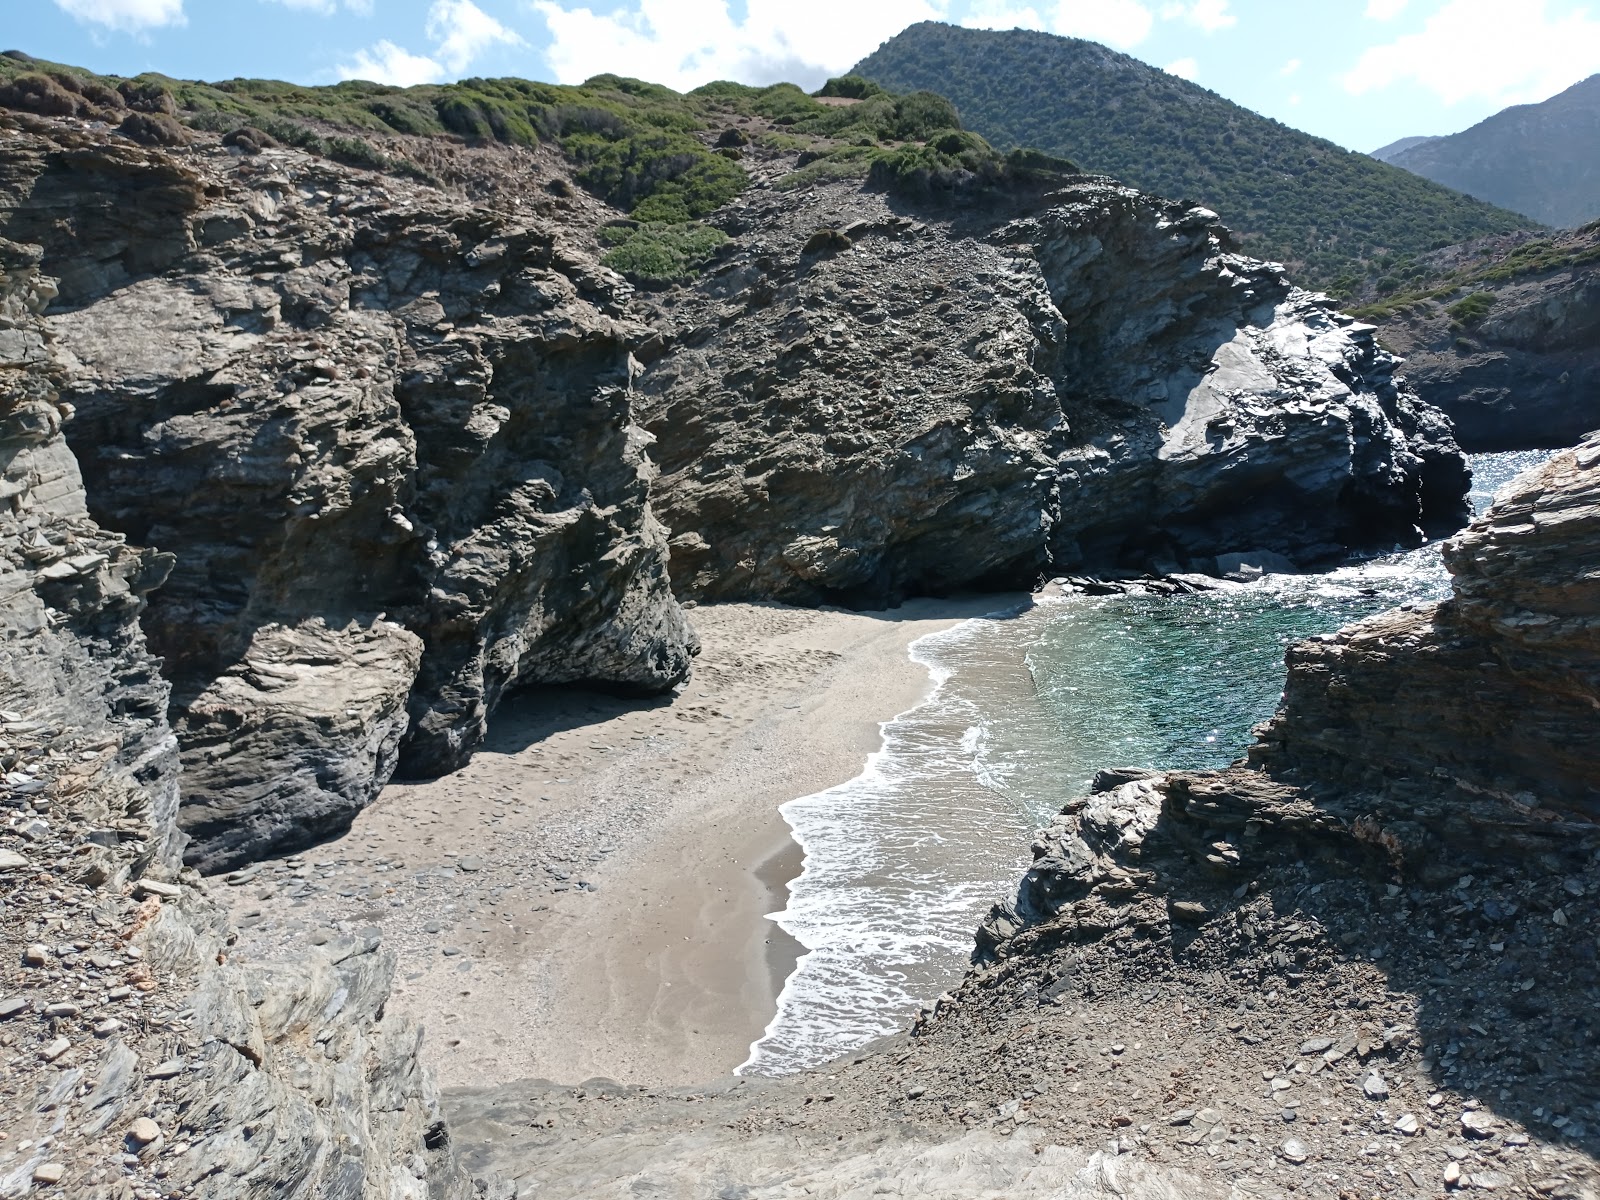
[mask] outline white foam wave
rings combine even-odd
[[[973,699],[951,688],[957,661],[982,641],[1011,642],[995,619],[980,618],[913,642],[910,656],[929,670],[933,686],[924,701],[880,726],[882,748],[870,755],[861,774],[846,783],[790,802],[780,808],[805,856],[803,870],[791,886],[787,908],[770,917],[807,949],[782,989],[776,1013],[739,1072],[788,1073],[829,1060],[902,1026],[919,1005],[960,976],[968,958],[975,919],[1013,878],[1026,848],[1005,832],[1028,824],[1005,793],[1003,779],[983,763],[989,730]]]

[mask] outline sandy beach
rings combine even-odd
[[[912,640],[1015,601],[989,595],[965,600],[919,600],[889,612],[857,613],[729,603],[692,610],[704,647],[692,681],[675,696],[642,701],[564,689],[533,690],[501,705],[484,748],[467,768],[434,782],[391,785],[345,836],[269,867],[230,894],[244,928],[240,952],[272,957],[345,931],[376,930],[399,958],[395,1008],[423,1024],[444,1086],[542,1078],[573,1083],[597,1076],[660,1086],[712,1080],[738,1066],[775,1011],[776,997],[801,948],[765,916],[780,909],[802,861],[778,805],[854,777],[880,742],[879,723],[916,704],[932,687],[927,671],[907,656]]]

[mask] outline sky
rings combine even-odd
[[[718,78],[762,84],[788,79],[810,89],[846,69],[908,24],[929,18],[984,28],[1030,28],[1100,41],[1219,93],[1239,104],[1352,149],[1369,151],[1406,135],[1455,133],[1512,104],[1540,101],[1600,70],[1600,6],[1576,0],[803,0],[286,0],[5,0],[0,46],[110,74],[156,71],[179,78],[271,77],[310,85],[358,77],[402,85],[504,74],[573,84],[602,71],[635,76],[684,90]]]

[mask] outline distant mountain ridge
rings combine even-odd
[[[1285,261],[1303,281],[1340,292],[1354,292],[1366,277],[1384,272],[1390,258],[1532,225],[1521,215],[1445,189],[1410,173],[1270,120],[1199,86],[1095,43],[1025,30],[985,31],[925,21],[906,29],[856,65],[852,72],[896,91],[930,89],[950,98],[961,112],[963,124],[1003,148],[1029,144],[1162,195],[1199,201],[1219,212],[1251,254]]]
[[[1458,134],[1424,139],[1406,148],[1395,142],[1387,161],[1429,179],[1488,202],[1525,213],[1546,224],[1561,228],[1575,228],[1600,216],[1600,74],[1595,74],[1542,103],[1510,107]]]
[[[1436,135],[1424,135],[1401,138],[1384,146],[1371,152],[1370,156],[1381,161],[1393,163],[1396,157],[1401,154],[1425,143],[1437,140]]]

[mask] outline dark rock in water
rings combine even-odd
[[[882,197],[840,183],[802,197],[759,193],[738,204],[738,226],[759,231],[664,318],[670,342],[641,380],[643,414],[663,467],[656,503],[671,531],[677,586],[706,598],[761,597],[869,605],[963,586],[1028,585],[1055,566],[1069,570],[1212,571],[1214,556],[1252,547],[1310,562],[1356,547],[1387,548],[1461,525],[1467,474],[1445,419],[1406,390],[1367,327],[1289,284],[1280,268],[1233,255],[1216,215],[1087,178],[1049,197],[1039,212],[976,208],[911,220]],[[801,255],[819,225],[848,231],[852,246],[824,259]]]
[[[669,590],[664,533],[650,511],[644,436],[630,423],[630,345],[644,333],[621,316],[627,285],[561,243],[554,231],[424,189],[397,196],[398,186],[305,157],[261,171],[232,156],[187,158],[37,131],[7,135],[0,185],[0,232],[39,240],[68,310],[50,319],[62,394],[79,412],[67,435],[79,448],[91,505],[101,523],[176,556],[176,568],[147,611],[144,625],[173,685],[174,723],[184,752],[184,816],[192,862],[213,871],[341,829],[397,769],[432,775],[460,766],[482,739],[488,715],[505,691],[522,683],[582,682],[652,693],[684,679],[697,645]]]
[[[1296,564],[1284,556],[1271,551],[1255,550],[1246,552],[1218,555],[1216,561],[1218,575],[1226,579],[1242,582],[1252,581],[1266,574],[1287,574],[1299,573]]]

